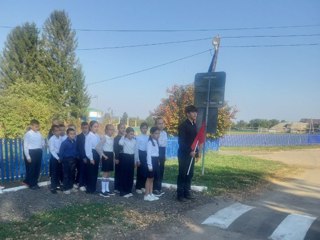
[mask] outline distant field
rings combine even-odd
[[[260,151],[266,152],[283,151],[287,151],[301,149],[316,149],[320,148],[320,145],[304,145],[302,146],[270,146],[252,147],[220,147],[219,150],[222,151],[226,151],[245,152],[262,152]]]

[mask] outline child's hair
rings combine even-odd
[[[117,129],[120,130],[121,126],[125,126],[125,124],[124,123],[120,123],[117,125]]]
[[[90,125],[87,123],[89,122],[82,122],[81,125],[81,127]]]
[[[30,125],[39,125],[40,124],[38,120],[34,119],[33,119],[30,121]]]
[[[185,112],[186,114],[192,112],[198,112],[197,108],[193,105],[190,105],[185,108]]]
[[[130,132],[134,132],[134,129],[132,127],[128,127],[127,129],[126,127],[126,133],[129,134]]]
[[[60,122],[59,127],[65,127],[65,126],[62,122],[61,124]]]
[[[67,132],[67,136],[71,131],[75,131],[76,130],[72,128],[68,128],[66,134]]]
[[[106,124],[105,129],[106,132],[110,127],[114,127],[113,126],[112,124]]]
[[[56,130],[58,128],[59,130],[59,125],[52,125],[50,131],[53,132],[55,128]]]
[[[151,126],[150,133],[149,141],[151,141],[153,146],[155,146],[155,144],[152,137],[151,138],[151,134],[153,134],[157,131],[160,131],[158,127],[154,126],[152,128]]]
[[[91,121],[90,121],[89,125],[91,130],[91,128],[92,128],[94,124],[98,124],[98,122],[94,120],[93,120]]]
[[[140,129],[144,128],[142,127],[147,127],[148,129],[148,124],[146,122],[142,122],[140,125]]]
[[[76,127],[74,124],[69,124],[68,127],[69,128],[73,128],[75,131]]]

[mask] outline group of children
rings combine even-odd
[[[109,197],[117,193],[122,196],[127,198],[133,196],[132,192],[134,183],[134,173],[136,167],[136,182],[135,189],[137,193],[142,194],[144,191],[144,200],[149,201],[158,200],[160,196],[164,193],[161,188],[164,171],[166,146],[167,146],[167,134],[164,130],[164,122],[162,118],[157,118],[154,125],[150,130],[150,135],[147,134],[148,130],[148,123],[142,123],[140,127],[141,135],[135,136],[134,129],[130,127],[126,128],[124,124],[119,124],[117,128],[118,134],[114,137],[115,129],[112,124],[105,125],[105,135],[101,136],[98,135],[99,124],[97,121],[85,122],[81,123],[81,133],[77,136],[75,126],[69,126],[65,132],[64,125],[53,124],[48,139],[48,143],[50,154],[50,166],[51,192],[55,195],[60,188],[66,195],[79,190],[84,191],[90,194],[94,194],[98,192],[96,188],[99,171],[100,166],[102,172],[100,197]],[[26,176],[24,182],[32,189],[39,189],[38,180],[41,166],[42,152],[45,142],[39,131],[39,122],[36,120],[31,120],[31,129],[25,134],[24,141],[24,150],[26,169]],[[114,171],[114,186],[112,191],[110,185],[110,173]]]

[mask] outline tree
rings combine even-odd
[[[53,77],[53,84],[58,91],[60,105],[64,107],[65,111],[64,112],[67,118],[78,118],[86,115],[86,110],[90,101],[87,91],[84,85],[85,78],[79,61],[76,57],[75,50],[77,46],[76,33],[71,27],[71,21],[68,17],[65,11],[54,11],[46,21],[44,25],[43,43],[44,50],[47,54],[46,64],[50,73]]]
[[[121,118],[120,123],[125,124],[127,124],[128,120],[128,114],[125,112],[124,112],[122,117]]]
[[[2,55],[0,59],[0,88],[5,89],[19,80],[22,80],[28,82],[39,82],[44,81],[50,78],[46,68],[44,68],[43,63],[43,55],[40,49],[40,45],[39,32],[34,23],[26,23],[21,26],[19,26],[13,29],[8,36],[5,45]]]
[[[58,115],[59,109],[57,105],[50,99],[51,92],[44,83],[27,83],[24,81],[17,81],[16,83],[1,91],[0,98],[0,137],[9,138],[23,137],[30,120],[35,119],[39,120],[42,129],[45,134],[48,132],[52,119]]]
[[[164,118],[164,122],[165,122],[168,133],[172,135],[176,135],[178,127],[181,122],[185,120],[185,114],[184,110],[187,105],[193,104],[194,100],[194,86],[192,85],[180,86],[182,85],[174,85],[173,87],[167,90],[168,97],[162,100],[160,104],[150,115],[156,117],[160,116]],[[225,106],[219,109],[218,116],[218,122],[217,133],[213,136],[209,137],[220,137],[224,135],[227,130],[231,127],[232,121],[235,117],[236,109],[225,104]]]

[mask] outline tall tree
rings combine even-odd
[[[26,23],[21,26],[15,27],[10,33],[7,38],[3,52],[0,58],[0,88],[5,89],[19,80],[30,82],[42,81],[44,78],[48,78],[49,76],[46,69],[42,66],[43,56],[40,50],[40,45],[39,32],[34,23]]]
[[[53,82],[58,90],[60,98],[60,103],[64,108],[67,117],[76,118],[86,115],[86,111],[90,100],[85,87],[84,82],[85,78],[81,67],[75,53],[75,50],[77,46],[76,32],[72,28],[71,21],[65,11],[54,11],[46,21],[44,25],[43,41],[44,51],[48,53],[46,63],[50,72],[53,77]]]
[[[185,115],[184,110],[187,105],[193,104],[194,100],[194,86],[192,85],[180,86],[182,85],[174,85],[173,87],[167,90],[168,97],[162,100],[160,104],[151,115],[155,117],[162,116],[166,125],[168,133],[173,135],[177,134],[178,125],[185,119]],[[209,137],[222,137],[232,124],[232,119],[235,119],[236,109],[225,104],[225,106],[219,109],[218,116],[218,122],[217,133],[213,136]]]

